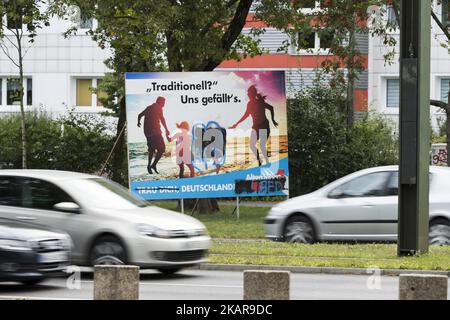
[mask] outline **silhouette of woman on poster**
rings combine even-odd
[[[259,94],[255,86],[253,85],[248,88],[247,94],[250,100],[247,104],[247,108],[245,114],[241,117],[237,123],[230,127],[230,129],[234,129],[241,123],[251,116],[253,123],[250,138],[250,147],[257,159],[260,167],[262,164],[258,149],[256,145],[259,140],[260,142],[260,148],[267,165],[269,163],[267,151],[267,144],[270,133],[270,123],[265,114],[266,109],[270,111],[272,123],[276,128],[279,124],[275,121],[274,112],[274,107],[266,102],[266,97]]]

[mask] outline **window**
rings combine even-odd
[[[20,105],[20,82],[19,78],[11,78],[7,79],[7,105]]]
[[[114,182],[101,178],[90,178],[86,179],[74,179],[70,181],[64,181],[65,184],[78,195],[81,203],[85,203],[89,206],[100,208],[108,209],[112,208],[117,209],[132,209],[138,207],[144,207],[148,205],[145,202],[139,199],[122,186]]]
[[[395,11],[394,6],[390,5],[388,5],[387,10],[387,19],[388,25],[395,28],[398,27],[398,23],[397,18]]]
[[[327,49],[331,48],[334,37],[334,34],[330,32],[322,32],[320,35],[319,40],[320,38],[320,48],[323,49]]]
[[[93,27],[93,18],[83,13],[81,13],[80,24],[80,29],[92,29]]]
[[[298,33],[298,45],[300,50],[316,50],[321,49],[325,50],[330,48],[334,37],[333,33],[326,31],[320,30],[322,31],[316,32],[314,30],[310,30],[303,33]]]
[[[90,79],[75,79],[76,93],[75,102],[77,107],[95,107],[95,106],[99,107],[103,106],[99,98],[106,98],[106,92],[99,92],[96,94],[94,94],[92,88],[96,88],[101,83],[102,79],[92,78]]]
[[[76,105],[81,107],[92,106],[92,92],[90,88],[92,87],[92,79],[77,79],[76,82]]]
[[[303,33],[299,33],[299,48],[304,50],[313,49],[316,47],[316,43],[315,42],[316,36],[315,32],[311,31]]]
[[[398,180],[398,171],[394,172],[393,172],[390,178],[386,188],[386,194],[389,196],[397,196],[398,194],[399,181]]]
[[[0,177],[0,205],[9,206],[22,206],[22,186],[18,178],[12,177],[2,176],[4,177]]]
[[[26,87],[26,91],[27,105],[30,106],[32,105],[32,79],[28,78],[27,80],[26,78],[26,83],[27,83]]]
[[[386,96],[387,98],[387,102],[386,104],[387,108],[399,108],[400,104],[400,84],[399,79],[387,79],[386,82],[386,88],[387,92]]]
[[[449,29],[450,29],[450,0],[443,0],[442,3],[442,21],[443,25]]]
[[[24,196],[23,203],[25,207],[47,210],[54,210],[54,205],[63,202],[75,202],[69,195],[58,187],[46,181],[38,179],[30,178],[26,178],[24,181]]]
[[[393,172],[386,187],[386,195],[389,196],[398,196],[399,192],[398,190],[399,184],[399,173],[400,172],[396,171],[394,172]],[[431,186],[432,178],[433,177],[431,173],[429,175],[430,186]]]
[[[303,0],[299,3],[301,3],[301,7],[307,9],[311,9],[316,8],[317,2],[319,1],[313,0]]]
[[[340,186],[331,192],[330,194],[335,195],[339,195],[340,198],[363,197],[386,196],[386,184],[390,174],[389,172],[378,172],[365,175],[354,179]]]
[[[441,101],[446,102],[448,102],[448,96],[450,88],[450,78],[444,78],[446,79],[441,79]]]
[[[8,106],[16,106],[20,105],[20,82],[19,78],[4,78],[3,80],[6,81],[6,102]],[[31,106],[33,97],[32,96],[32,78],[25,78],[23,83],[24,97],[24,103],[29,106]],[[2,83],[2,79],[0,79],[0,105],[2,105]]]

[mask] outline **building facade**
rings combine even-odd
[[[25,76],[24,85],[26,93],[24,99],[27,110],[38,109],[53,113],[60,113],[72,109],[76,112],[105,112],[96,94],[91,93],[90,87],[96,87],[108,70],[104,63],[111,53],[107,50],[102,50],[85,32],[97,23],[91,19],[81,21],[78,25],[79,29],[75,35],[65,39],[63,34],[70,26],[70,22],[53,18],[49,26],[40,30],[32,45],[26,43],[24,48],[28,51],[25,57]],[[324,59],[330,58],[325,39],[320,39],[317,34],[312,34],[304,50],[298,50],[292,46],[285,52],[279,52],[279,48],[289,39],[287,34],[273,28],[267,28],[263,22],[254,19],[254,13],[249,13],[243,33],[249,35],[251,28],[265,28],[266,32],[260,36],[260,43],[267,53],[238,61],[225,61],[215,70],[285,70],[287,94],[292,97],[300,88],[311,86]],[[385,62],[384,55],[388,50],[379,38],[364,34],[356,35],[358,48],[366,62],[365,70],[359,75],[354,92],[355,98],[354,107],[357,112],[376,111],[397,122],[399,110],[399,71],[398,56],[389,64]],[[450,55],[447,49],[440,46],[445,36],[433,21],[432,38],[431,98],[442,100],[446,100],[450,79]],[[18,69],[0,50],[0,113],[19,112],[19,103],[17,83]],[[433,124],[437,128],[437,121],[443,114],[438,108],[432,108]],[[320,1],[311,1],[313,7],[305,10],[320,8]],[[10,52],[14,49],[11,43],[4,42]],[[436,6],[435,11],[441,15],[441,6]],[[398,38],[398,30],[393,34]]]
[[[369,37],[369,61],[368,98],[369,110],[373,110],[392,120],[394,124],[398,127],[400,99],[399,64],[399,46],[395,47],[396,54],[391,63],[386,62],[384,56],[389,50],[378,37]],[[442,45],[447,41],[446,36],[431,17],[431,64],[430,87],[430,98],[435,100],[448,101],[448,97],[450,77],[450,51]],[[433,128],[437,130],[442,120],[445,119],[445,115],[440,108],[431,107],[431,120]],[[443,7],[435,1],[434,12],[442,22]],[[399,41],[399,28],[391,33]]]

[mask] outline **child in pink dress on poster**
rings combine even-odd
[[[176,140],[176,153],[177,163],[179,167],[179,178],[184,178],[184,166],[186,165],[190,171],[190,177],[195,177],[195,170],[191,160],[191,140],[192,142],[191,136],[189,132],[189,125],[187,121],[184,121],[176,125],[181,131],[177,133],[171,137],[167,136],[169,142]]]

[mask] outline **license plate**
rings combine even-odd
[[[39,255],[39,262],[42,263],[48,263],[59,262],[63,262],[68,260],[68,257],[66,253],[64,252],[51,252],[47,253],[43,253]]]
[[[187,248],[192,249],[203,249],[204,247],[204,245],[202,241],[191,241],[187,243]]]

